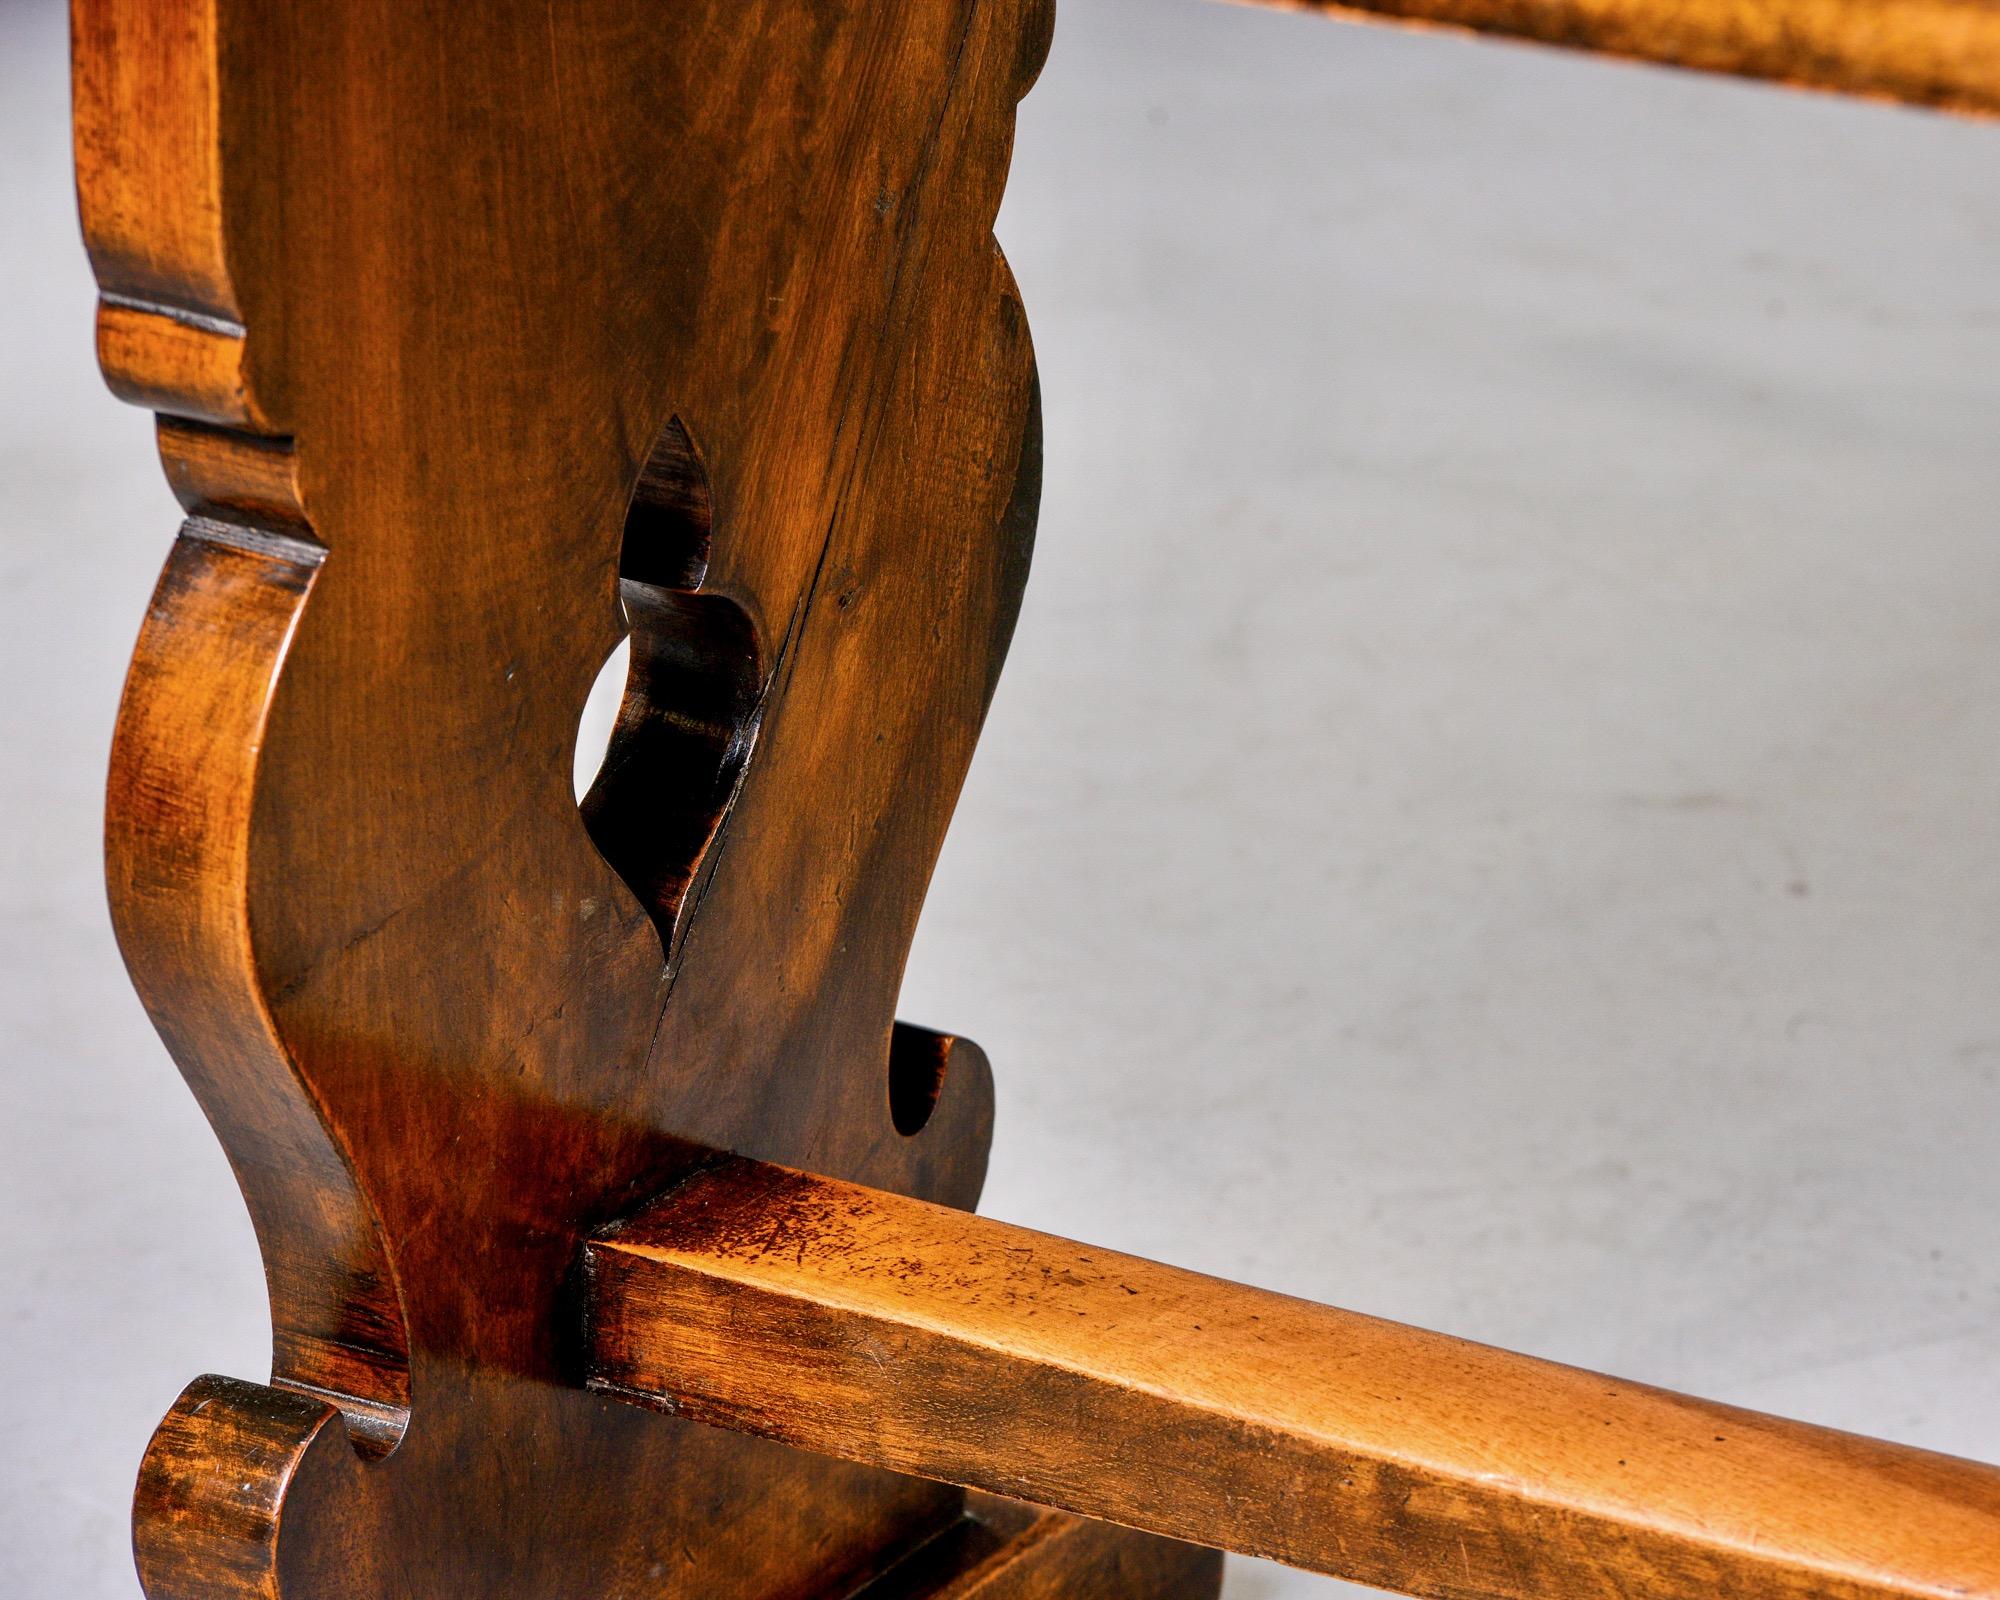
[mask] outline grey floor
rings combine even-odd
[[[1175,0],[1067,0],[1051,67],[1024,111],[1014,186],[999,227],[1039,330],[1050,428],[1048,490],[1030,603],[911,964],[904,1014],[979,1037],[1001,1073],[1002,1122],[987,1209],[1007,1218],[1638,1378],[1968,1455],[2000,1453],[2000,270],[2000,129],[1520,50]],[[142,418],[102,393],[90,359],[90,287],[69,200],[59,6],[0,2],[0,886],[0,1168],[1,1596],[130,1597],[124,1501],[146,1432],[188,1376],[265,1370],[259,1266],[223,1161],[126,989],[107,930],[96,861],[100,771],[124,655],[175,521]],[[1327,1587],[1246,1562],[1232,1569],[1235,1600]]]

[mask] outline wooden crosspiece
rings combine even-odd
[[[114,921],[137,988],[237,1170],[267,1265],[274,1335],[269,1382],[198,1378],[162,1422],[139,1472],[134,1548],[152,1600],[567,1600],[571,1597],[1212,1600],[1226,1545],[1429,1596],[2000,1596],[2000,1495],[1992,1469],[1731,1411],[975,1219],[991,1131],[992,1075],[975,1045],[895,1021],[895,997],[923,891],[1010,639],[1033,538],[1041,439],[1027,318],[992,237],[1018,101],[1048,48],[1047,0],[464,0],[74,0],[76,151],[104,372],[118,394],[160,413],[159,451],[186,515],[138,640],[113,749],[106,838]],[[2000,107],[2000,0],[1390,0],[1351,8],[1978,112]],[[629,633],[632,665],[610,753],[580,808],[569,787],[579,708],[606,655]]]
[[[2000,1469],[1722,1406],[1160,1265],[849,1183],[731,1157],[587,1247],[592,1386],[719,1426],[1439,1600],[1533,1600],[1546,1595],[1647,1595],[1662,1600],[2000,1595]]]

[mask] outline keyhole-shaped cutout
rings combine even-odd
[[[666,424],[640,475],[626,517],[620,564],[620,596],[630,634],[601,670],[580,722],[575,780],[584,821],[600,852],[645,905],[660,932],[670,965],[676,958],[714,862],[714,847],[744,778],[756,736],[764,673],[760,643],[747,613],[730,599],[703,593],[715,527],[714,502],[707,470],[685,426],[675,417]],[[603,750],[593,775],[589,769],[593,749]]]

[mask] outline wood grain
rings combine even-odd
[[[221,7],[212,0],[79,0],[72,6],[73,118],[80,216],[101,296],[97,327],[99,360],[111,389],[127,401],[210,421],[256,426],[264,421],[244,375],[242,314],[225,244],[221,102]]]
[[[1017,617],[1039,499],[1040,417],[1026,315],[992,236],[1019,100],[1048,48],[1048,0],[571,0],[426,7],[379,0],[74,0],[76,143],[81,216],[100,287],[98,354],[113,390],[161,413],[160,454],[186,516],[139,634],[111,762],[106,838],[113,917],[136,987],[230,1156],[264,1252],[274,1331],[270,1383],[197,1378],[163,1421],[139,1474],[133,1541],[151,1600],[566,1600],[570,1597],[1209,1600],[1216,1559],[1171,1539],[964,1496],[963,1482],[1440,1596],[1993,1594],[1993,1476],[1983,1469],[1727,1411],[975,1222],[994,1093],[978,1047],[893,1016],[916,914]],[[1368,10],[1972,110],[1995,109],[1995,0],[1385,0]],[[581,808],[569,780],[585,692],[624,633],[633,662],[608,759]],[[767,1439],[649,1415],[618,1395],[670,1402]],[[663,1190],[676,1198],[581,1257],[587,1239]]]
[[[969,1534],[961,1491],[653,1418],[584,1391],[571,1314],[578,1242],[715,1147],[738,1148],[966,1206],[978,1195],[991,1130],[991,1073],[976,1046],[895,1022],[896,989],[922,894],[1005,652],[1025,577],[1040,478],[1033,353],[1016,291],[992,237],[1019,99],[1048,45],[1046,0],[697,0],[668,7],[510,0],[436,8],[379,0],[75,0],[78,191],[102,298],[99,355],[114,390],[162,413],[161,454],[187,516],[141,631],[113,752],[106,832],[114,919],[135,984],[234,1164],[264,1252],[274,1326],[271,1382],[198,1379],[160,1428],[140,1477],[133,1536],[153,1600],[649,1596],[790,1600],[879,1581],[912,1596],[967,1583],[970,1567],[912,1554]],[[1214,1594],[1213,1561],[1130,1533],[973,1517],[1004,1593],[1049,1594],[1085,1572],[1109,1600]],[[634,664],[610,761],[582,811],[571,794],[572,753],[587,688],[627,630]]]
[[[1726,1407],[1218,1280],[827,1178],[729,1158],[588,1247],[593,1385],[675,1414],[875,1465],[981,1487],[1131,1526],[1290,1563],[1378,1587],[1445,1600],[1540,1600],[1547,1595],[1824,1600],[2000,1596],[2000,1470]]]
[[[1371,20],[1450,27],[1706,71],[1773,80],[1805,87],[1983,115],[2000,114],[2000,4],[1993,0],[1249,0],[1258,3]]]

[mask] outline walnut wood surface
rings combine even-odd
[[[198,1378],[163,1421],[139,1473],[134,1547],[153,1600],[616,1597],[1207,1600],[1219,1581],[1212,1552],[903,1475],[1010,1487],[1099,1515],[1440,1595],[1992,1593],[1993,1478],[1986,1470],[1754,1418],[975,1223],[993,1096],[977,1047],[892,1019],[921,895],[1011,634],[1031,544],[1040,460],[1033,358],[1018,297],[991,237],[1018,100],[1047,49],[1048,0],[538,0],[74,0],[79,205],[99,285],[98,354],[113,390],[160,413],[159,450],[186,516],[139,637],[112,758],[106,840],[113,914],[135,985],[231,1157],[264,1250],[274,1327],[271,1383]],[[1365,9],[1975,110],[1996,106],[1995,0],[1384,0]],[[659,1418],[587,1388],[577,1261],[585,1238],[695,1172],[675,1204],[595,1252],[598,1382],[660,1398],[695,1364],[715,1381],[693,1404],[769,1440]],[[585,690],[628,626],[633,663],[611,753],[581,808],[568,775]],[[719,1149],[833,1175],[813,1181],[709,1164]],[[1099,1372],[1085,1347],[1136,1324],[1144,1336]],[[759,1371],[797,1385],[789,1399],[743,1387]],[[942,1282],[943,1320],[905,1319]],[[775,1294],[774,1238],[797,1256]]]
[[[2000,1470],[1714,1404],[1218,1280],[831,1179],[732,1158],[699,1174],[588,1249],[593,1384],[680,1415],[876,1465],[983,1488],[1412,1594],[1470,1600],[1650,1595],[1661,1600],[2000,1597]]]
[[[1680,66],[1985,115],[2000,113],[2000,0],[1251,0],[1292,9],[1316,10],[1363,19],[1447,26]]]
[[[880,1578],[898,1592],[1051,1593],[1085,1573],[1106,1597],[1213,1594],[1213,1559],[1120,1531],[985,1516],[969,1536],[960,1491],[653,1418],[585,1391],[568,1308],[578,1240],[714,1147],[746,1150],[966,1206],[978,1195],[990,1133],[991,1077],[976,1047],[892,1021],[916,910],[1014,625],[1039,486],[1033,359],[1021,306],[992,238],[1015,112],[1048,42],[1045,0],[728,0],[420,5],[390,0],[76,0],[77,180],[100,288],[99,356],[116,392],[161,411],[160,452],[187,515],[140,635],[115,741],[106,826],[113,914],[134,981],[236,1166],[266,1260],[275,1330],[271,1385],[199,1379],[160,1428],[139,1481],[134,1536],[147,1592],[166,1597],[805,1596]],[[580,707],[629,617],[634,665],[611,758],[581,813],[569,784]]]

